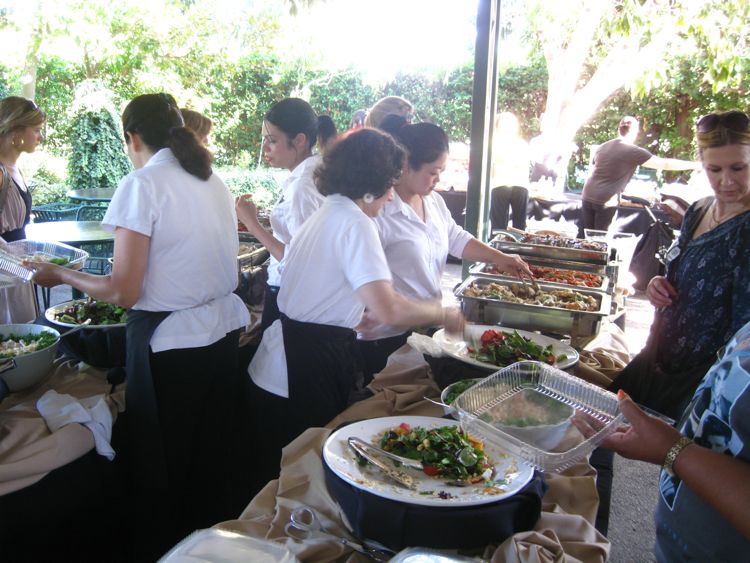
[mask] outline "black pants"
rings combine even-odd
[[[133,516],[136,559],[153,561],[194,530],[209,527],[220,521],[236,518],[252,498],[249,481],[251,466],[249,457],[250,425],[247,398],[247,377],[242,377],[237,367],[238,331],[234,331],[215,343],[205,347],[169,350],[150,354],[150,362],[168,478],[168,490],[152,491],[147,483],[133,482]],[[139,440],[137,436],[129,436],[129,441]]]
[[[389,356],[405,344],[410,332],[407,332],[400,335],[374,340],[359,340],[358,343],[362,364],[362,369],[364,380],[363,384],[368,385],[373,379],[376,374],[383,370],[386,365]]]
[[[606,207],[602,204],[593,203],[584,200],[582,203],[582,225],[578,235],[583,236],[582,229],[592,229],[605,231],[609,229],[617,211],[617,207]]]
[[[491,197],[491,209],[490,211],[492,230],[507,229],[511,210],[513,227],[521,230],[525,230],[526,226],[528,199],[528,189],[518,186],[501,186],[492,190]]]

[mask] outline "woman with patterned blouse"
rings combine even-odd
[[[680,235],[668,252],[666,275],[652,278],[646,292],[657,311],[647,345],[620,374],[613,386],[627,391],[635,400],[675,418],[679,417],[698,384],[716,358],[717,351],[750,319],[750,181],[750,118],[740,110],[706,115],[698,122],[696,135],[702,164],[715,195],[696,202],[687,210]]]

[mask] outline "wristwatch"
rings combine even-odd
[[[684,448],[693,443],[693,440],[682,435],[671,447],[667,453],[663,465],[663,470],[671,477],[676,477],[673,468],[673,466],[678,456]]]

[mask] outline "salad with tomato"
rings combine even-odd
[[[427,476],[473,484],[491,479],[494,473],[494,467],[485,454],[483,442],[462,431],[458,426],[444,426],[436,428],[412,427],[408,424],[403,423],[398,427],[385,431],[379,442],[380,448],[403,457],[420,461]]]
[[[516,331],[510,332],[488,329],[482,335],[478,346],[467,346],[469,356],[479,361],[502,367],[521,361],[528,360],[538,361],[552,365],[567,358],[564,354],[557,358],[554,354],[552,345],[542,346],[530,339],[521,335]]]

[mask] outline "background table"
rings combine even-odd
[[[100,222],[96,221],[55,221],[57,222],[33,223],[26,226],[26,235],[28,239],[49,242],[61,242],[76,247],[81,244],[114,241],[114,234],[103,229]]]
[[[71,190],[66,193],[67,197],[74,201],[93,202],[110,202],[117,188],[90,188],[86,189]]]

